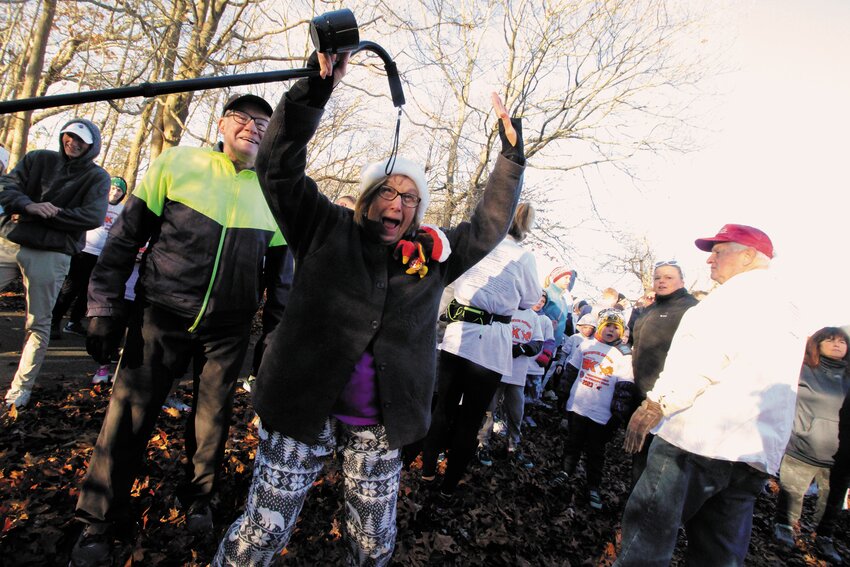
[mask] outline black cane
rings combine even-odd
[[[83,92],[27,98],[0,102],[0,114],[5,114],[33,110],[136,97],[152,97],[182,92],[274,82],[300,78],[318,76],[319,71],[315,69],[301,68],[288,70],[209,77],[153,83],[146,82],[137,85]],[[319,52],[348,52],[355,54],[364,50],[373,52],[382,59],[387,75],[394,107],[400,107],[406,102],[396,64],[382,46],[370,41],[359,41],[359,33],[353,13],[349,10],[343,9],[316,16],[311,22],[311,39]]]

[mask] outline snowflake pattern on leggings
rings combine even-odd
[[[329,417],[317,444],[308,445],[275,432],[269,432],[259,426],[259,445],[254,465],[254,473],[244,512],[231,526],[219,546],[213,565],[268,566],[288,542],[310,487],[322,470],[324,460],[336,450],[341,459],[344,482],[345,509],[344,538],[347,548],[347,565],[379,566],[388,564],[394,548],[396,535],[396,505],[401,467],[400,451],[389,449],[385,430],[382,425],[351,426]]]

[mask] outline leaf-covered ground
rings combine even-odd
[[[618,449],[620,438],[609,445],[609,460],[603,494],[607,506],[600,513],[588,509],[581,474],[566,488],[552,488],[549,481],[556,469],[560,435],[557,416],[552,409],[533,408],[529,411],[539,426],[526,432],[526,451],[539,466],[529,471],[511,466],[497,449],[493,467],[473,466],[461,493],[462,505],[444,514],[435,513],[427,491],[419,487],[417,462],[403,476],[398,508],[399,538],[393,562],[399,565],[608,565],[614,557],[620,518],[627,494],[628,463]],[[0,453],[0,556],[7,565],[63,565],[80,527],[73,521],[73,506],[108,400],[109,388],[89,387],[87,376],[55,381],[38,389],[37,403],[16,415],[7,413],[2,418],[2,449]],[[237,514],[247,491],[256,441],[248,395],[240,391],[236,398],[236,408],[216,512],[216,532],[205,538],[194,538],[186,531],[182,514],[175,508],[174,488],[182,472],[182,432],[186,415],[173,410],[164,411],[148,450],[147,465],[134,489],[134,507],[143,529],[128,533],[114,564],[163,565],[204,565],[212,558],[218,537]],[[287,552],[277,563],[283,565],[334,565],[343,563],[338,533],[342,509],[338,491],[339,471],[332,463],[312,491]],[[769,543],[775,496],[768,491],[759,499],[748,565],[818,565],[810,550],[811,542],[805,537],[795,553],[782,552]],[[847,552],[846,536],[836,541],[840,550]],[[846,534],[847,518],[843,518],[840,533]],[[807,504],[805,521],[810,519],[811,505]]]
[[[531,470],[516,468],[505,459],[503,438],[496,437],[495,465],[487,468],[474,463],[460,491],[460,505],[446,512],[436,512],[430,493],[419,485],[418,461],[403,473],[398,508],[398,538],[393,564],[407,566],[536,566],[609,565],[615,557],[621,515],[628,494],[629,462],[620,450],[622,434],[609,445],[606,475],[603,487],[604,509],[598,513],[588,508],[581,471],[568,487],[554,488],[549,482],[557,470],[561,439],[560,418],[552,409],[533,407],[528,412],[539,426],[525,429],[525,450],[538,466]],[[64,565],[81,527],[72,519],[76,498],[108,401],[109,387],[92,386],[83,368],[70,367],[64,375],[41,379],[34,394],[34,403],[17,414],[7,412],[0,414],[0,565]],[[207,565],[222,534],[241,509],[249,485],[256,438],[249,395],[238,390],[218,500],[214,506],[215,532],[205,537],[192,537],[185,528],[183,515],[175,506],[174,489],[183,472],[182,434],[186,415],[174,410],[163,411],[148,449],[146,466],[134,488],[133,507],[141,529],[127,529],[113,564],[154,566]],[[341,565],[343,547],[338,537],[343,510],[338,487],[341,475],[332,461],[312,490],[288,549],[275,564],[290,566]],[[804,536],[795,552],[781,551],[770,542],[776,489],[774,484],[758,499],[747,565],[827,565],[815,557],[810,537]],[[847,517],[842,517],[835,546],[850,556]],[[811,530],[812,503],[807,501],[803,522],[806,534]],[[178,393],[187,403],[189,394],[179,388]]]

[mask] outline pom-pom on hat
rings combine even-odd
[[[416,223],[421,223],[430,202],[430,196],[423,167],[419,164],[403,157],[396,157],[392,163],[392,170],[387,174],[388,159],[377,161],[365,166],[361,169],[360,184],[360,193],[364,192],[386,178],[390,175],[403,175],[411,179],[416,186],[419,193],[420,202],[416,211]]]
[[[571,291],[575,283],[577,276],[577,270],[572,270],[564,266],[558,266],[551,271],[545,279],[545,286],[547,287],[553,283],[555,283],[562,278],[568,278],[565,288]]]

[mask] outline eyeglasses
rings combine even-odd
[[[420,203],[421,199],[416,195],[412,193],[402,193],[393,188],[383,184],[377,191],[378,196],[389,201],[395,200],[396,196],[400,197],[403,206],[409,208],[414,208]]]
[[[660,267],[667,266],[677,266],[678,268],[678,264],[677,260],[668,260],[666,261],[660,261],[655,263],[654,266],[656,269]]]
[[[241,111],[232,110],[227,112],[226,116],[232,117],[234,121],[243,126],[248,124],[252,119],[259,134],[264,134],[269,124],[269,119],[261,117],[256,117]]]

